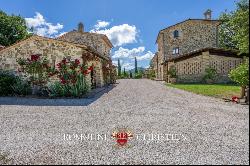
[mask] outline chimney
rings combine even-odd
[[[212,12],[209,8],[204,14],[206,20],[211,20],[212,18]]]
[[[84,26],[82,22],[81,21],[78,25],[78,32],[84,32]]]

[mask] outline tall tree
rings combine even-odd
[[[123,75],[126,76],[126,71],[124,67]]]
[[[118,76],[121,76],[121,68],[120,59],[118,59]]]
[[[220,17],[220,19],[222,22],[219,33],[220,37],[219,39],[220,41],[220,46],[224,48],[234,49],[238,49],[239,50],[243,53],[249,53],[249,0],[241,0],[235,5],[237,6],[236,10],[228,13],[228,12],[223,13]]]
[[[133,78],[133,75],[131,71],[130,72],[130,78]]]
[[[135,56],[135,72],[137,75],[138,71],[137,62],[137,58]]]
[[[26,25],[25,19],[20,16],[10,15],[8,15],[2,11],[0,11],[0,44],[4,46],[8,46],[20,40],[24,39],[29,36],[28,29]]]

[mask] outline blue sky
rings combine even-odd
[[[203,18],[203,14],[206,9],[211,9],[213,12],[213,17],[214,19],[218,18],[221,13],[226,10],[230,11],[235,8],[235,0],[59,0],[0,0],[0,9],[9,14],[19,14],[25,18],[29,24],[29,26],[35,26],[38,34],[53,37],[57,36],[65,32],[70,31],[75,28],[80,21],[84,23],[85,31],[89,31],[107,34],[115,46],[112,52],[114,63],[120,58],[123,65],[127,69],[133,68],[133,57],[137,56],[139,60],[138,65],[146,68],[149,64],[149,60],[153,55],[157,49],[156,48],[155,41],[159,30],[171,25],[189,18]]]

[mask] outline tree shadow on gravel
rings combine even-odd
[[[92,91],[83,98],[75,99],[77,98],[70,98],[50,99],[34,98],[30,97],[0,97],[0,105],[14,105],[33,106],[87,106],[99,99],[99,98],[105,94],[107,94],[116,87],[116,84],[112,85],[110,85],[105,87],[96,89]]]

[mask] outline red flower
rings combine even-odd
[[[88,70],[93,71],[93,66],[90,66],[88,69]]]
[[[83,73],[84,75],[88,75],[89,74],[88,70],[84,70]]]
[[[61,63],[58,63],[57,66],[59,68],[61,68]]]
[[[80,64],[80,61],[77,59],[75,59],[75,64],[78,65]]]
[[[67,83],[65,79],[62,77],[61,79],[61,83],[64,84],[66,84]]]
[[[33,61],[33,62],[38,60],[40,56],[38,55],[31,55],[31,61]]]
[[[232,102],[238,103],[239,102],[239,98],[235,96],[232,97]]]
[[[63,64],[66,64],[67,63],[65,57],[62,61]]]

